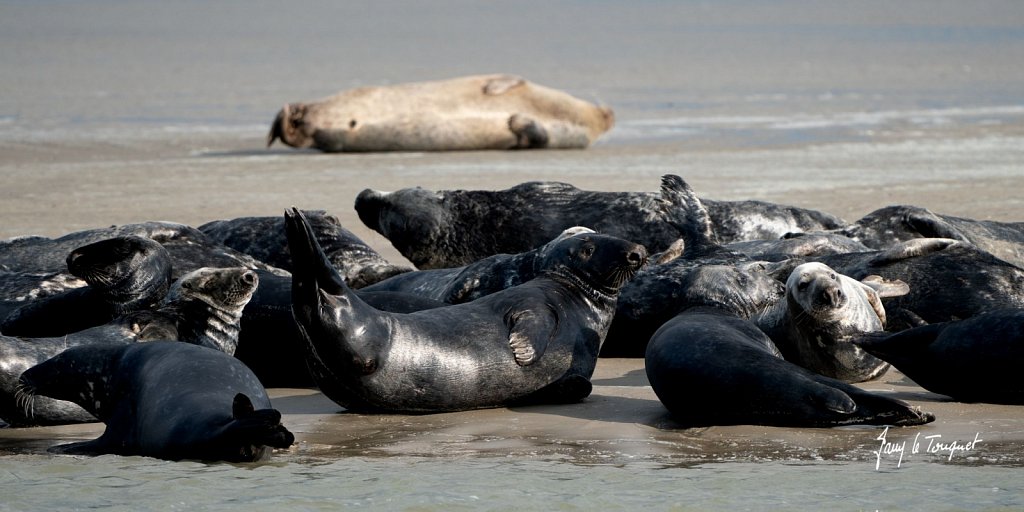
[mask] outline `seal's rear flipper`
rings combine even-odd
[[[267,409],[255,410],[249,398],[241,392],[234,397],[233,408],[234,421],[225,427],[224,436],[243,446],[250,446],[257,447],[268,446],[276,448],[289,448],[294,442],[294,435],[280,423],[281,413],[275,409]]]
[[[88,441],[63,444],[50,447],[47,451],[54,454],[71,455],[98,456],[112,452],[106,448],[105,449],[102,437]]]
[[[910,426],[926,424],[935,420],[935,416],[931,413],[922,411],[903,401],[865,390],[824,376],[816,375],[815,380],[822,384],[831,386],[845,393],[856,402],[856,410],[851,413],[848,418],[838,421],[835,425],[877,425]]]

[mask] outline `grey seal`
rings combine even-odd
[[[585,226],[601,233],[641,243],[652,252],[662,252],[681,237],[688,244],[689,230],[681,231],[672,221],[681,215],[665,212],[665,186],[680,188],[678,176],[665,175],[660,192],[602,192],[581,190],[567,183],[553,182],[529,182],[499,191],[459,190],[432,191],[417,187],[388,192],[365,189],[356,197],[355,208],[364,224],[384,236],[419,269],[446,268],[466,265],[494,254],[523,252],[544,244],[569,226]],[[718,201],[700,198],[719,243],[779,237],[791,232],[828,230],[846,225],[841,219],[817,211],[754,201]],[[688,202],[680,208],[697,208],[693,202]],[[674,197],[677,193],[671,190],[667,196]]]
[[[107,424],[103,434],[94,440],[57,446],[52,449],[58,453],[88,455],[113,454],[146,456],[174,460],[186,459],[216,461],[247,462],[267,458],[273,448],[288,448],[294,441],[294,436],[280,423],[281,415],[272,406],[264,388],[254,374],[238,360],[220,351],[194,345],[168,341],[155,341],[141,344],[74,347],[25,371],[20,377],[21,397],[30,411],[36,395],[73,401]]]
[[[325,152],[426,151],[547,148],[585,148],[614,125],[614,116],[611,109],[590,103],[560,91],[539,85],[511,75],[479,75],[432,81],[352,89],[318,101],[286,104],[278,113],[267,137],[268,148],[277,139],[295,148],[314,148]]]
[[[779,301],[756,317],[754,321],[774,342],[786,360],[823,375],[846,382],[861,382],[879,377],[890,367],[887,363],[869,354],[849,341],[854,337],[864,333],[884,330],[887,316],[881,299],[902,296],[910,291],[902,281],[887,281],[877,276],[870,276],[860,281],[841,274],[821,263],[811,262],[797,266],[787,280],[785,300]]]
[[[835,231],[875,249],[884,249],[906,241],[921,238],[945,238],[974,244],[981,249],[1018,266],[1024,266],[1024,222],[1004,222],[970,219],[935,213],[925,208],[903,205],[896,205],[875,210],[855,222]]]
[[[305,214],[326,254],[352,288],[362,288],[388,278],[413,270],[406,266],[393,265],[357,236],[342,225],[338,218],[323,211],[306,211]],[[292,266],[285,236],[283,219],[279,216],[267,217],[245,217],[207,222],[197,228],[214,241],[241,252],[273,267],[291,271]]]
[[[99,241],[74,249],[66,258],[68,271],[86,282],[88,286],[69,290],[59,294],[30,301],[11,311],[0,321],[0,331],[9,335],[28,337],[58,336],[106,323],[120,315],[152,306],[164,298],[171,281],[172,265],[170,255],[164,247],[151,239],[129,235]]]
[[[866,391],[849,384],[817,374],[782,359],[770,340],[750,321],[735,315],[726,308],[704,306],[685,311],[663,325],[651,339],[646,352],[645,369],[653,390],[674,418],[685,427],[744,424],[796,427],[826,427],[863,424],[908,426],[934,422],[934,415],[920,412],[903,402]]]
[[[1024,384],[1019,373],[1024,361],[1024,309],[1010,308],[981,313],[968,319],[926,325],[894,333],[870,333],[855,339],[854,343],[870,353],[891,363],[913,381],[929,391],[949,396],[959,401],[1024,405]]]
[[[88,345],[125,344],[156,340],[173,340],[210,347],[232,354],[238,344],[242,310],[251,297],[258,281],[255,272],[247,269],[204,269],[192,272],[179,279],[156,309],[135,311],[118,317],[108,323],[59,337],[21,338],[0,335],[0,416],[17,425],[42,424],[59,424],[95,421],[94,417],[72,403],[41,397],[35,401],[35,414],[30,417],[14,403],[17,381],[21,372],[69,348]]]
[[[582,234],[565,239],[552,250],[543,267],[544,274],[524,284],[463,304],[406,314],[391,314],[372,308],[356,296],[332,268],[296,208],[287,211],[289,243],[297,267],[293,279],[293,312],[305,336],[309,370],[324,394],[347,409],[416,412],[433,412],[501,406],[514,403],[575,402],[589,396],[597,355],[613,313],[617,291],[647,259],[644,247],[608,235]]]

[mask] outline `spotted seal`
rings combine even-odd
[[[711,300],[682,312],[659,328],[650,341],[645,356],[645,370],[654,392],[676,420],[686,427],[718,425],[749,424],[796,427],[824,427],[861,424],[888,425],[917,425],[934,421],[934,415],[921,412],[900,401],[865,391],[840,381],[820,375],[783,360],[771,340],[744,316],[759,308],[756,301],[739,297],[737,302],[722,302]],[[722,271],[731,272],[729,267],[705,267],[694,272],[710,288],[702,295],[736,297],[733,286],[727,283],[718,294],[710,290],[723,281],[715,276]]]
[[[613,126],[614,116],[611,109],[586,102],[561,91],[542,86],[512,75],[480,75],[433,81],[352,89],[315,102],[286,104],[277,114],[267,138],[268,148],[277,139],[295,148],[313,148],[328,152],[406,151],[436,151],[537,148],[584,148]]]
[[[949,396],[959,401],[1024,405],[1024,383],[1018,374],[1024,361],[1024,309],[1009,308],[985,312],[964,320],[925,325],[896,333],[877,333],[861,336],[853,342],[870,353],[889,362],[916,383],[930,391]]]
[[[936,323],[968,318],[977,314],[996,309],[1024,307],[1024,270],[984,251],[972,244],[949,239],[922,238],[905,241],[883,250],[823,256],[810,259],[827,265],[842,274],[857,280],[876,275],[888,280],[901,280],[909,286],[909,294],[886,299],[887,330],[896,331],[928,323]],[[791,270],[808,259],[795,258],[772,265],[771,273],[778,276],[788,276]]]
[[[431,192],[417,187],[384,194],[368,189],[357,195],[355,207],[364,224],[389,238],[393,245],[421,269],[444,268],[466,265],[495,254],[513,254],[531,250],[548,242],[562,231],[573,226],[585,226],[598,232],[630,240],[637,239],[657,252],[671,248],[681,237],[687,245],[690,234],[710,229],[710,220],[687,210],[698,207],[706,218],[706,212],[697,200],[678,201],[681,196],[697,198],[682,179],[673,175],[662,176],[661,191],[657,194],[592,192],[582,191],[568,184],[553,182],[528,182],[503,191],[451,191]],[[674,222],[683,216],[708,225],[693,226],[682,231]],[[685,211],[666,214],[675,208]],[[490,226],[502,226],[499,231]]]
[[[72,403],[40,397],[36,402],[35,414],[29,418],[15,403],[17,380],[21,372],[69,348],[88,345],[123,344],[155,340],[173,340],[210,347],[232,354],[238,344],[242,309],[249,300],[258,282],[255,272],[244,268],[222,269],[203,268],[187,274],[177,281],[157,308],[132,312],[118,317],[108,323],[59,337],[33,338],[0,337],[0,416],[17,425],[38,424],[59,424],[95,421],[94,417]]]
[[[617,291],[646,260],[644,247],[608,235],[582,234],[567,238],[554,247],[542,266],[544,274],[521,285],[463,304],[406,314],[391,314],[369,307],[348,288],[327,261],[297,209],[286,212],[289,242],[296,269],[293,279],[293,312],[307,340],[307,364],[323,394],[348,409],[427,412],[493,407],[512,403],[575,402],[589,396],[598,351],[612,317]]]
[[[567,183],[553,182],[527,182],[504,190],[494,191],[445,190],[436,192],[417,187],[388,192],[365,189],[357,195],[355,209],[364,224],[384,236],[419,269],[463,266],[494,254],[523,252],[543,244],[571,225],[585,226],[601,233],[641,243],[652,252],[660,252],[689,233],[682,232],[666,218],[664,192],[602,192],[581,190]],[[816,211],[755,201],[717,201],[701,198],[719,242],[780,237],[790,232],[826,230],[846,225],[841,219]],[[668,174],[662,181],[672,184],[683,179]]]
[[[875,249],[884,249],[906,241],[921,238],[945,238],[974,244],[981,249],[1018,266],[1024,267],[1024,222],[1004,222],[970,219],[935,213],[925,208],[905,205],[894,205],[875,210],[849,225],[837,230],[841,234]]]
[[[137,236],[120,236],[85,245],[70,252],[66,259],[69,272],[85,281],[89,286],[70,290],[60,294],[28,302],[7,314],[0,324],[0,331],[8,335],[28,337],[58,336],[106,323],[118,316],[154,305],[164,297],[171,282],[172,270],[171,258],[164,247],[151,239]]]
[[[305,214],[317,236],[318,241],[333,264],[342,274],[349,286],[358,289],[388,278],[411,271],[410,267],[394,265],[389,262],[357,236],[342,225],[338,218],[323,211],[306,211]],[[213,221],[201,225],[197,228],[214,241],[241,252],[273,267],[290,271],[292,267],[284,231],[283,219],[279,216],[267,217],[247,217]]]
[[[110,454],[147,456],[172,460],[185,459],[240,462],[254,461],[268,457],[272,448],[288,448],[294,441],[294,436],[280,423],[281,415],[272,406],[264,388],[254,374],[238,360],[220,351],[194,345],[167,341],[128,345],[103,345],[72,348],[25,371],[20,378],[21,401],[31,410],[33,398],[38,395],[76,402],[106,424],[103,434],[94,440],[57,446],[52,449],[58,453],[90,455]]]
[[[847,382],[860,382],[880,377],[890,366],[850,342],[851,338],[863,333],[881,331],[886,327],[886,314],[881,299],[901,296],[909,293],[909,287],[901,281],[887,281],[877,276],[869,276],[860,282],[842,274],[821,263],[811,262],[797,266],[787,280],[785,298],[759,314],[754,321],[773,341],[787,360],[822,375]]]

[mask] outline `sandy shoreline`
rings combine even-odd
[[[387,241],[362,226],[350,205],[362,187],[389,189],[419,185],[429,188],[502,188],[533,179],[560,180],[595,190],[656,190],[662,173],[679,173],[703,196],[724,199],[754,198],[820,209],[852,219],[879,207],[899,203],[926,206],[939,212],[977,218],[1024,220],[1019,162],[1024,161],[1024,141],[1011,132],[967,137],[746,149],[661,144],[634,145],[607,143],[582,151],[493,152],[332,155],[260,148],[257,139],[177,138],[161,144],[14,146],[3,165],[0,237],[35,233],[53,236],[79,229],[146,220],[170,220],[195,225],[214,219],[251,215],[278,215],[288,206],[326,209],[394,262],[403,260]],[[340,408],[312,390],[271,390],[287,424],[297,435],[298,446],[277,456],[284,461],[356,456],[408,455],[434,457],[489,456],[535,457],[584,463],[617,463],[640,460],[666,465],[729,461],[825,460],[860,465],[875,463],[879,428],[793,429],[741,426],[678,430],[647,384],[641,360],[601,360],[595,379],[595,393],[582,404],[559,407],[530,407],[420,416],[335,414]],[[984,441],[944,462],[940,454],[920,453],[904,463],[939,462],[973,465],[1024,466],[1024,407],[947,402],[890,371],[884,379],[864,386],[897,396],[936,414],[936,423],[890,432],[899,439],[929,436],[966,443],[978,436]],[[95,425],[0,430],[0,452],[39,453],[55,442],[97,436],[102,426]]]

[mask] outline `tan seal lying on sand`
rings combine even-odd
[[[316,102],[286,104],[277,116],[268,135],[268,147],[277,139],[296,148],[314,148],[329,152],[478,150],[488,149],[559,148],[584,148],[613,126],[614,118],[611,109],[592,104],[560,91],[541,86],[512,75],[481,75],[444,80],[352,89]]]

